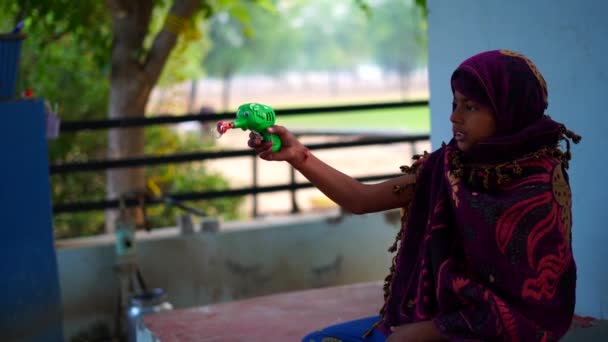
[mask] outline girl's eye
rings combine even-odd
[[[475,106],[469,105],[467,104],[465,108],[466,108],[467,111],[475,111],[477,108]]]

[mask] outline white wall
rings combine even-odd
[[[449,84],[450,75],[460,62],[475,53],[487,50],[505,48],[522,52],[534,61],[548,82],[549,102],[548,113],[557,120],[584,137],[582,143],[574,147],[570,173],[573,192],[573,240],[575,257],[578,265],[577,313],[606,318],[608,314],[608,218],[608,177],[603,176],[608,170],[608,157],[606,152],[608,121],[608,25],[606,19],[608,1],[538,0],[483,0],[428,0],[429,14],[428,21],[429,37],[432,143],[435,148],[450,138],[451,126],[449,122],[451,95]]]

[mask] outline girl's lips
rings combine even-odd
[[[453,134],[455,140],[458,141],[463,141],[465,137],[465,134],[461,132],[457,131],[454,131]]]

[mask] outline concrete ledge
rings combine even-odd
[[[310,290],[260,297],[247,300],[173,311],[145,317],[144,323],[148,331],[138,336],[146,335],[161,341],[282,341],[298,341],[308,333],[332,324],[372,315],[378,312],[382,304],[382,281]]]
[[[382,282],[363,283],[279,294],[226,303],[172,311],[144,317],[144,326],[139,333],[143,341],[165,342],[176,341],[226,342],[247,341],[298,341],[308,333],[326,326],[350,320],[373,315],[378,312],[382,304]],[[606,321],[601,321],[591,318],[576,316],[572,328],[562,341],[581,341],[590,342],[608,341],[608,325]]]

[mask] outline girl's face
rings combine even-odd
[[[496,121],[491,108],[468,99],[462,94],[454,90],[454,98],[452,106],[452,114],[449,118],[453,125],[453,135],[458,147],[462,151],[466,151],[472,147],[476,143],[492,136],[496,133]]]

